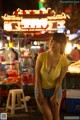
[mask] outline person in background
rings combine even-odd
[[[3,62],[4,61],[2,53],[0,55],[0,62]]]
[[[67,71],[69,63],[69,61],[62,50],[62,46],[63,42],[65,47],[66,43],[66,38],[65,34],[61,33],[55,33],[50,37],[49,46],[49,50],[42,53],[38,55],[36,63],[35,72],[35,88],[34,92],[36,101],[39,108],[43,116],[44,120],[60,120],[60,108],[62,96],[62,85],[63,79]]]
[[[18,60],[18,53],[13,49],[15,48],[10,48],[10,56],[12,60],[12,61],[17,60]]]
[[[78,49],[77,48],[76,46],[72,51],[71,53],[71,57],[73,61],[78,61],[80,57],[80,54]]]
[[[44,44],[40,44],[40,48],[38,52],[39,53],[45,52],[44,51]]]
[[[34,64],[35,66],[37,58],[38,54],[39,53],[34,53],[34,59],[33,57]]]
[[[5,65],[1,63],[3,62],[0,62],[0,63],[0,72],[4,72],[5,70]]]

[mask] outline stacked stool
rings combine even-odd
[[[8,95],[6,107],[6,112],[9,110],[11,110],[11,114],[15,114],[15,110],[22,109],[24,108],[26,113],[27,111],[28,113],[27,105],[24,94],[23,89],[14,89],[10,90]],[[28,98],[27,102],[29,100]]]

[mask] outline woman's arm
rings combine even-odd
[[[68,69],[68,65],[64,67],[63,67],[61,71],[61,73],[57,80],[56,81],[55,89],[54,96],[56,98],[57,98],[58,92],[60,88],[64,77]]]
[[[40,95],[42,95],[41,84],[41,76],[40,72],[42,64],[39,60],[36,61],[35,74],[35,84],[37,88],[39,96]]]

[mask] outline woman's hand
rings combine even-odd
[[[38,101],[40,105],[42,105],[44,101],[44,97],[43,94],[38,94],[38,96],[37,101]]]
[[[51,105],[55,107],[57,104],[58,106],[58,102],[57,97],[53,96],[50,98]]]

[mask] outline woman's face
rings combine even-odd
[[[55,52],[60,51],[60,43],[56,41],[52,38],[51,37],[49,44],[50,51],[51,50]]]

